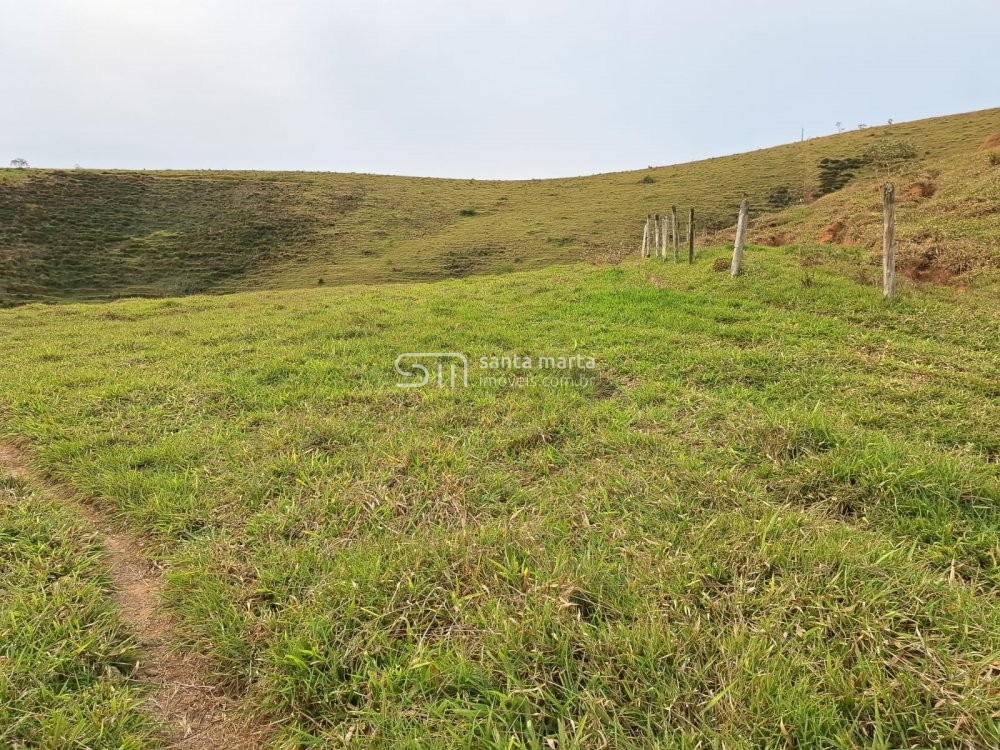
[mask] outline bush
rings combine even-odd
[[[873,165],[879,170],[890,171],[892,167],[917,156],[917,151],[914,145],[908,141],[889,138],[882,138],[869,145],[862,154],[862,158],[867,162]]]

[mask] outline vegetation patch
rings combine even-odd
[[[768,193],[767,204],[768,208],[774,211],[779,211],[790,206],[797,200],[793,189],[786,185],[779,185]]]
[[[294,204],[302,198],[297,185],[249,178],[238,181],[202,174],[191,176],[155,176],[143,173],[75,171],[30,172],[28,178],[13,182],[0,179],[0,257],[6,269],[0,290],[0,304],[79,297],[150,296],[189,294],[210,291],[226,280],[243,277],[254,269],[267,268],[281,257],[282,249],[312,242],[312,222],[295,214]]]
[[[862,157],[832,158],[828,157],[820,160],[818,165],[819,171],[818,188],[817,193],[820,197],[841,189],[856,176],[857,171],[868,164],[868,160]]]

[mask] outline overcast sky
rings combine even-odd
[[[40,167],[301,169],[486,178],[563,176],[638,168],[760,148],[834,131],[837,120],[848,128],[1000,106],[1000,3],[996,0],[768,0],[658,2],[644,0],[0,0],[0,164],[19,156]]]

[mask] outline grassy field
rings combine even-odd
[[[995,207],[998,169],[976,150],[990,134],[1000,133],[1000,109],[855,131],[749,153],[672,166],[579,178],[512,182],[428,179],[353,174],[0,170],[0,301],[2,305],[131,296],[173,296],[193,293],[419,281],[536,268],[557,263],[615,260],[637,249],[645,213],[695,207],[699,230],[721,230],[734,224],[738,202],[747,194],[755,212],[773,209],[777,190],[794,206],[805,199],[810,205],[760,228],[760,241],[815,241],[829,222],[844,221],[843,241],[870,248],[875,172],[870,166],[855,169],[858,188],[810,202],[818,193],[822,159],[852,159],[883,138],[904,140],[915,146],[917,156],[899,179],[936,183],[938,195],[900,206],[902,255],[943,254],[952,270],[970,257],[992,268],[1000,263]],[[986,240],[994,250],[970,253]]]
[[[41,472],[89,497],[105,499],[125,528],[155,540],[168,574],[167,600],[188,649],[208,655],[227,689],[273,730],[272,747],[463,748],[925,747],[990,748],[1000,743],[1000,547],[1000,412],[997,285],[986,278],[963,291],[903,281],[901,300],[883,302],[862,249],[751,248],[740,280],[712,270],[725,249],[704,250],[695,265],[633,261],[610,269],[578,264],[429,284],[338,287],[51,307],[31,305],[0,312],[0,427],[6,439],[30,444]],[[399,388],[393,364],[398,353],[462,352],[470,359],[469,388]],[[593,357],[595,368],[562,372],[571,382],[542,382],[543,370],[520,371],[531,383],[499,384],[480,357]],[[482,214],[468,220],[500,234],[495,205],[466,197],[515,187],[426,182],[456,194],[436,205],[443,216],[471,202]],[[0,690],[0,717],[42,711],[53,690]],[[465,219],[453,218],[444,233],[415,240],[405,253],[386,237],[370,270],[395,253],[418,261]],[[37,680],[35,641],[3,641],[16,680]],[[36,575],[2,574],[13,598],[53,596]],[[107,627],[80,616],[83,630],[111,641],[98,663],[127,661]],[[86,584],[84,596],[64,605],[64,612],[102,611],[100,584]],[[119,733],[143,731],[125,698],[114,716]],[[13,528],[41,523],[63,524],[15,509]],[[587,237],[582,227],[558,231],[554,220],[541,235]],[[407,207],[385,214],[405,233]],[[600,178],[643,190],[635,175]],[[85,543],[69,568],[92,565]],[[524,233],[542,219],[520,212]],[[649,186],[669,201],[666,178]],[[606,222],[631,221],[609,209]]]
[[[102,567],[101,552],[85,524],[71,512],[0,470],[0,747],[19,749],[100,748],[130,750],[148,747],[154,724],[139,708],[143,691],[128,679],[138,655],[111,599],[110,583]]]

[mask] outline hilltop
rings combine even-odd
[[[1000,108],[978,112],[864,129],[743,154],[645,170],[567,179],[520,181],[475,181],[325,173],[0,170],[0,304],[101,299],[129,296],[163,296],[366,283],[410,282],[536,268],[556,263],[617,260],[635,250],[645,213],[694,206],[700,232],[717,232],[733,224],[738,202],[746,193],[756,213],[773,212],[755,222],[750,240],[766,244],[815,243],[830,233],[832,242],[869,247],[878,206],[873,184],[882,177],[871,164],[850,165],[879,139],[903,140],[914,147],[914,158],[898,168],[906,190],[919,183],[932,186],[901,208],[901,254],[965,259],[949,264],[949,273],[998,266],[996,210],[998,169],[978,147],[1000,130]],[[819,200],[832,163],[834,182],[847,175],[847,183]]]

